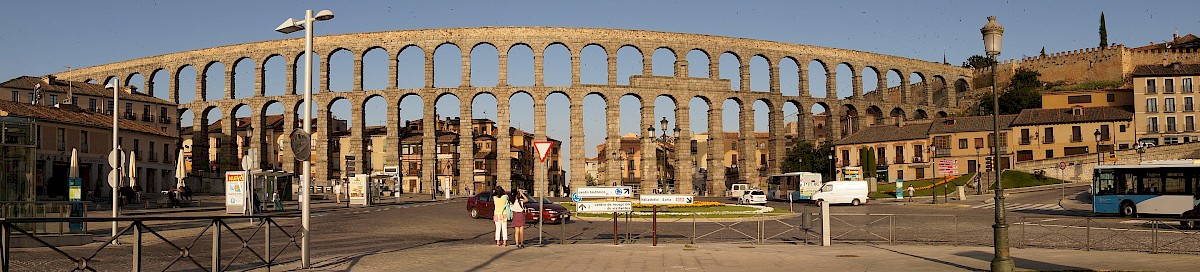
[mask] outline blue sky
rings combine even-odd
[[[1194,15],[1200,3],[1187,1],[1148,3],[1123,1],[615,1],[142,1],[14,1],[0,10],[0,45],[0,79],[60,72],[65,66],[83,67],[149,56],[224,45],[303,36],[278,34],[272,29],[288,17],[302,17],[305,9],[331,9],[337,18],[317,25],[318,35],[410,29],[487,26],[553,26],[640,29],[750,38],[857,50],[934,61],[946,59],[954,65],[982,51],[979,29],[991,14],[1006,28],[1002,59],[1036,56],[1043,47],[1050,53],[1098,46],[1098,14],[1105,11],[1109,42],[1137,46],[1167,40],[1176,31],[1182,34],[1200,32],[1200,18]],[[604,136],[603,125],[616,120],[604,120],[603,105],[585,99],[586,153],[590,157]],[[524,96],[512,99],[513,125],[532,131],[531,100]],[[637,132],[638,102],[628,97],[620,102],[622,134]],[[550,136],[564,140],[570,135],[565,115],[549,115]],[[475,117],[495,117],[494,99],[475,100]],[[458,116],[457,98],[438,100],[438,112],[444,116]],[[665,115],[674,124],[670,103],[656,100],[655,123]],[[618,72],[622,79],[640,69],[640,64],[618,62]],[[704,132],[702,106],[693,105],[693,129]],[[566,111],[566,98],[552,97],[549,102],[550,112]],[[401,107],[404,118],[416,118],[415,101],[403,101]],[[367,88],[384,82],[380,72],[367,71]],[[438,70],[438,83],[456,82],[458,74]],[[330,89],[348,88],[349,79],[334,75]],[[725,131],[737,131],[735,115],[725,114]],[[349,117],[347,105],[335,105],[334,114]],[[382,116],[367,116],[368,125],[382,124]],[[483,76],[491,70],[473,74],[473,81],[496,79]],[[755,125],[764,130],[765,115],[757,113]],[[350,58],[333,58],[334,72]],[[766,83],[752,79],[752,89],[765,88]],[[849,85],[838,87],[840,97],[849,93]],[[268,92],[280,85],[268,78]],[[455,56],[438,50],[437,59]],[[532,79],[531,75],[516,73],[510,77]],[[405,67],[401,67],[401,82],[419,77],[405,79]],[[785,114],[811,110],[784,109]],[[589,69],[603,68],[584,66],[585,83]],[[485,60],[471,58],[480,67]],[[839,85],[848,84],[848,79],[838,79]],[[825,84],[816,77],[813,84]]]

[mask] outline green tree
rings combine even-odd
[[[830,180],[829,174],[832,166],[829,157],[832,153],[831,149],[833,146],[828,143],[816,147],[812,142],[801,141],[796,143],[787,153],[782,166],[782,172],[808,172],[821,173],[825,180]]]
[[[1100,19],[1099,27],[1100,47],[1102,48],[1106,48],[1108,44],[1106,26],[1105,21],[1105,17],[1103,12],[1101,12]]]
[[[865,177],[873,177],[876,175],[877,165],[876,153],[874,148],[868,147],[867,150],[867,159],[862,167],[863,171],[866,173]]]
[[[1000,114],[1016,114],[1021,112],[1021,110],[1041,107],[1041,96],[1042,82],[1037,78],[1041,75],[1037,71],[1022,69],[1018,69],[1011,80],[1011,87],[1000,95],[998,102],[1000,109]],[[989,93],[979,97],[978,103],[979,115],[992,115],[992,95]]]
[[[974,68],[976,69],[988,67],[997,62],[989,58],[979,55],[973,55],[967,59],[967,61],[962,64],[962,67],[967,68]]]

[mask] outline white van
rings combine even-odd
[[[859,205],[867,202],[869,189],[867,181],[831,181],[825,183],[818,192],[812,195],[812,199],[818,203],[826,201],[831,204],[846,204]]]

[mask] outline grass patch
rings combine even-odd
[[[1106,81],[1092,81],[1074,84],[1060,85],[1048,87],[1050,91],[1064,91],[1087,90],[1095,90],[1119,88],[1123,85],[1123,81],[1119,80],[1110,80]]]
[[[965,186],[970,180],[973,175],[965,174],[942,185],[946,185],[949,187],[940,186],[924,190],[915,190],[915,196],[929,196],[934,194],[934,188],[939,196],[945,195],[953,192],[956,186]],[[868,197],[875,198],[895,198],[895,183],[886,183],[877,185],[877,192],[872,192]],[[905,189],[911,186],[914,188],[918,188],[931,185],[943,179],[942,177],[935,179],[926,179],[911,181],[905,181],[903,185]],[[949,188],[949,191],[944,189]],[[908,196],[907,192],[904,193]]]
[[[1042,175],[1038,175],[1014,170],[1008,170],[1003,172],[1001,179],[1006,189],[1056,184],[1066,183],[1066,181]],[[996,189],[995,184],[990,189]]]

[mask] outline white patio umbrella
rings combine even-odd
[[[175,175],[176,180],[177,178],[177,183],[176,188],[180,188],[186,186],[184,179],[187,177],[187,173],[184,162],[184,155],[182,150],[179,150],[176,162]]]
[[[69,177],[70,178],[79,178],[78,167],[79,169],[78,157],[78,153],[77,149],[73,148],[72,147],[72,152],[70,160]]]
[[[132,187],[136,184],[137,178],[136,153],[134,151],[130,151],[130,154],[128,158],[128,166],[126,171],[129,178],[129,182],[128,186]]]

